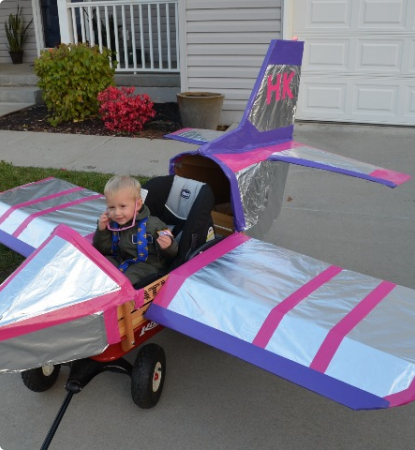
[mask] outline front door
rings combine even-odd
[[[41,5],[43,25],[45,45],[45,47],[50,48],[55,47],[60,44],[60,35],[59,20],[57,4],[57,0],[41,0]]]

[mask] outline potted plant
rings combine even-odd
[[[183,92],[177,94],[177,100],[181,117],[182,124],[184,127],[208,129],[216,130],[218,125],[223,104],[224,99],[224,95],[220,93],[206,92]]]
[[[33,21],[33,18],[26,26],[22,12],[23,8],[18,5],[16,14],[10,14],[8,18],[5,22],[5,30],[7,41],[7,45],[11,59],[14,64],[22,63],[23,59],[23,48],[30,34],[31,30],[29,28]]]

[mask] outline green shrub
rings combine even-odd
[[[111,55],[110,50],[103,48],[102,54],[98,46],[90,47],[86,44],[62,44],[57,48],[42,51],[41,56],[35,60],[35,72],[39,79],[38,86],[43,90],[43,98],[48,109],[51,114],[49,121],[54,126],[64,121],[80,121],[90,116],[98,113],[99,105],[97,98],[98,93],[114,83],[115,63],[110,67]]]

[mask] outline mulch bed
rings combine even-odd
[[[116,133],[106,128],[102,119],[98,117],[90,118],[80,122],[64,122],[55,127],[49,124],[47,120],[49,113],[45,105],[40,105],[28,108],[8,115],[0,118],[0,130],[31,131],[56,133],[77,134],[108,136],[113,136],[136,137],[152,139],[161,139],[164,135],[178,130],[182,128],[179,111],[177,103],[171,102],[169,103],[155,103],[156,116],[144,125],[144,129],[135,134],[123,133]]]

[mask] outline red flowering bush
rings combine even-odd
[[[121,131],[131,133],[135,133],[141,130],[146,122],[155,116],[156,112],[153,108],[154,105],[150,98],[147,94],[134,94],[135,87],[123,87],[119,89],[113,86],[110,86],[98,94],[98,100],[100,104],[100,114],[104,122],[106,128],[113,131]]]

